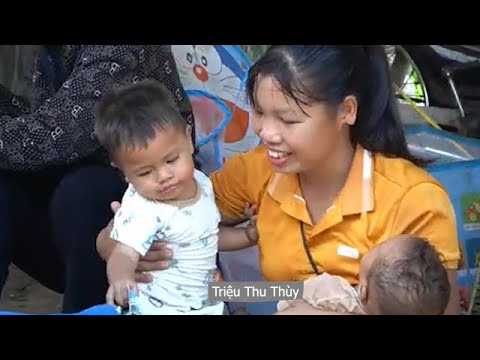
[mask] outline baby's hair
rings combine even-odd
[[[160,82],[146,79],[114,90],[99,101],[96,107],[95,135],[100,143],[111,155],[121,147],[132,148],[144,148],[155,136],[157,131],[161,131],[172,125],[183,129],[187,128],[187,122],[181,115],[172,95]]]
[[[381,257],[374,261],[368,276],[369,292],[374,291],[380,313],[386,315],[443,315],[448,303],[450,294],[450,287],[446,270],[437,251],[426,239],[415,236],[411,236],[401,241],[406,241],[402,254],[394,254]]]

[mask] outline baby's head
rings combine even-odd
[[[104,97],[97,105],[95,131],[98,140],[109,152],[112,160],[112,164],[121,170],[127,179],[141,195],[149,199],[161,201],[176,200],[185,200],[195,194],[195,183],[193,177],[194,166],[193,155],[194,148],[191,139],[191,128],[181,114],[170,92],[160,83],[148,79],[116,90]]]
[[[385,241],[370,250],[365,255],[360,264],[360,276],[359,287],[360,295],[367,314],[400,315],[439,315],[443,313],[449,301],[450,289],[447,273],[439,255],[433,246],[427,240],[411,235],[399,235]]]

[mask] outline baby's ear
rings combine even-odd
[[[360,301],[364,304],[368,303],[367,302],[368,296],[368,287],[364,284],[359,284],[358,287],[358,294]]]
[[[192,139],[192,127],[191,125],[187,125],[186,128],[186,135],[189,140],[189,144],[191,147],[192,154],[194,153],[195,149],[194,139]]]
[[[112,166],[112,167],[120,171],[122,171],[119,165],[113,161],[109,164]]]
[[[186,135],[193,143],[194,139],[192,137],[192,127],[189,123],[186,127],[185,132],[186,130]]]

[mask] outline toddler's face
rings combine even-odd
[[[194,164],[192,156],[194,148],[191,139],[191,129],[182,130],[173,126],[167,126],[164,130],[158,131],[155,138],[149,142],[146,148],[127,149],[123,148],[116,153],[116,164],[122,171],[126,177],[128,182],[132,184],[138,193],[146,198],[159,201],[180,200],[185,200],[194,196],[195,192],[195,183],[193,178]]]

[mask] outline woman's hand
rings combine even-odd
[[[171,250],[167,246],[165,242],[159,241],[153,243],[150,249],[144,257],[141,257],[136,270],[135,277],[136,282],[147,283],[152,281],[151,275],[144,272],[168,269],[170,265],[170,261],[172,254]],[[98,253],[104,261],[108,261],[115,246],[115,241],[109,237],[113,227],[113,218],[105,228],[101,230],[97,237],[96,244]],[[111,202],[111,208],[114,214],[120,209],[121,204],[118,202]]]
[[[248,223],[245,231],[249,240],[252,244],[256,244],[258,242],[257,221],[257,207],[256,205],[252,205],[246,204],[245,206],[244,213],[247,219],[248,219]]]
[[[169,268],[172,254],[171,250],[168,248],[166,243],[162,241],[155,241],[151,246],[149,250],[144,257],[141,257],[136,270],[135,279],[138,282],[143,283],[147,283],[152,281],[151,275],[147,272],[152,271],[163,270]]]

